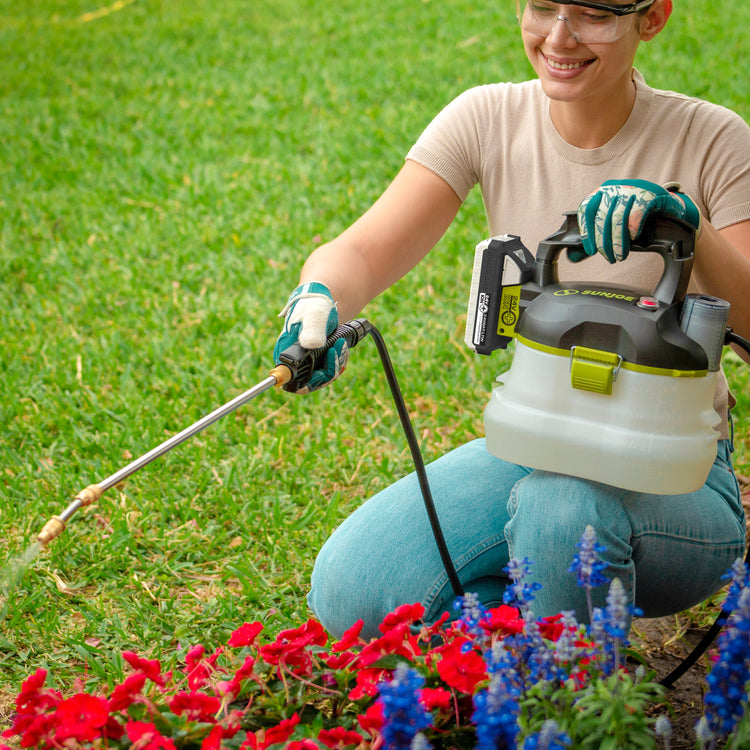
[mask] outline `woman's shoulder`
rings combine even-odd
[[[497,82],[477,85],[466,90],[456,97],[455,101],[469,101],[480,102],[492,105],[502,104],[506,102],[523,102],[532,101],[543,98],[544,94],[538,78],[520,82]]]
[[[716,129],[729,127],[750,132],[750,127],[741,116],[729,108],[705,99],[672,90],[647,87],[653,101],[653,110],[660,118],[664,118],[666,124],[672,119],[691,122],[692,127],[698,128],[710,133]]]
[[[542,111],[544,95],[540,82],[536,79],[520,82],[502,82],[482,84],[467,89],[455,97],[445,108],[443,114],[466,120],[482,123],[510,117],[519,120],[536,112]]]

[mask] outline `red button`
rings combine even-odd
[[[649,296],[642,296],[637,302],[637,306],[643,309],[650,310],[655,310],[659,308],[659,303],[657,299],[653,297]]]

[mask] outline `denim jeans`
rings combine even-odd
[[[745,527],[739,488],[732,469],[730,440],[719,441],[716,458],[705,485],[698,491],[680,495],[657,495],[631,492],[590,481],[510,464],[489,454],[481,438],[450,452],[427,467],[430,486],[449,552],[465,591],[476,592],[486,607],[499,605],[508,580],[502,570],[511,558],[532,560],[532,579],[542,584],[532,605],[536,617],[574,609],[581,622],[587,619],[584,590],[577,587],[574,574],[568,572],[581,534],[589,523],[595,529],[599,542],[606,546],[607,575],[620,578],[631,598],[648,618],[688,609],[722,588],[722,576],[744,551]],[[364,620],[363,637],[374,637],[384,616],[401,604],[420,602],[425,608],[425,620],[432,621],[451,608],[455,597],[437,549],[415,474],[408,475],[368,500],[336,529],[316,557],[308,603],[325,628],[337,638],[360,617]],[[604,606],[606,586],[595,590],[595,606]]]

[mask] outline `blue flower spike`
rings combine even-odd
[[[489,685],[486,689],[480,691],[473,697],[474,707],[472,718],[476,728],[476,750],[496,750],[501,747],[515,750],[518,731],[518,718],[520,710],[515,690],[510,687],[511,683],[505,680],[502,669],[491,673]]]
[[[663,739],[665,750],[670,750],[670,741],[673,734],[672,726],[668,718],[664,715],[660,715],[656,720],[654,726],[654,735]]]
[[[726,624],[718,639],[718,658],[706,680],[708,689],[704,697],[704,726],[701,726],[701,732],[711,739],[728,737],[732,733],[743,714],[747,697],[745,687],[750,679],[750,588],[745,587],[740,590],[737,596],[737,606],[728,619]]]
[[[534,582],[526,583],[525,579],[530,576],[531,564],[527,557],[522,559],[511,559],[508,564],[503,570],[507,573],[511,581],[503,595],[503,600],[506,605],[517,606],[523,615],[531,611],[531,603],[535,597],[535,592],[541,588],[541,584]]]
[[[380,700],[383,706],[384,725],[382,731],[385,746],[391,750],[410,750],[415,746],[420,750],[427,750],[430,746],[425,737],[417,739],[421,732],[432,725],[432,717],[420,702],[420,697],[425,678],[416,670],[401,662],[396,668],[390,681],[380,683],[379,688]]]
[[[750,587],[750,568],[742,558],[738,558],[731,567],[729,571],[723,576],[724,579],[733,581],[730,585],[724,605],[724,609],[728,611],[733,611],[737,609],[739,597],[743,589]]]
[[[595,529],[589,524],[585,529],[579,541],[576,545],[578,550],[569,569],[569,573],[575,573],[578,586],[584,588],[586,592],[589,620],[593,620],[593,606],[591,593],[592,589],[608,583],[609,579],[602,573],[608,566],[607,562],[601,559],[600,554],[605,551],[606,547],[598,542]]]
[[[483,606],[476,593],[467,592],[455,600],[454,609],[460,609],[462,614],[460,620],[467,632],[475,636],[482,642],[485,632],[481,626],[481,622],[488,616],[488,610]]]
[[[557,724],[554,719],[549,719],[544,722],[540,731],[526,738],[523,746],[523,750],[563,750],[570,746],[571,740],[569,736],[563,732],[560,732]]]

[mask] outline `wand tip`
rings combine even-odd
[[[57,515],[48,520],[37,536],[37,540],[42,546],[46,546],[50,541],[60,535],[64,531],[66,524]]]

